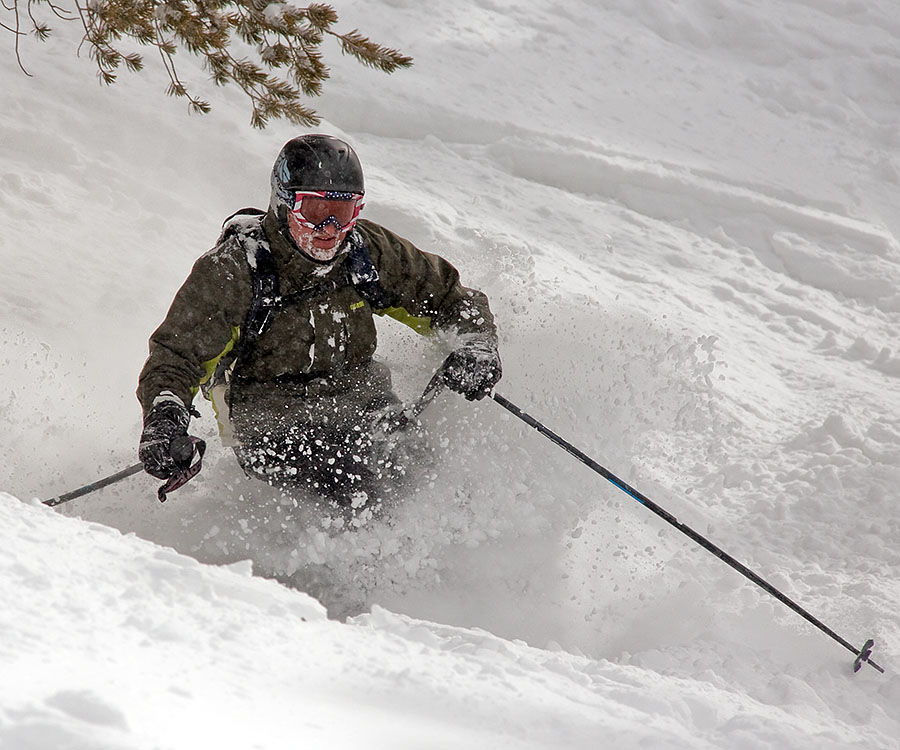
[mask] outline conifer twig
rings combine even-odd
[[[46,40],[52,31],[35,10],[43,4],[60,20],[80,20],[84,31],[78,50],[86,44],[101,82],[109,86],[117,81],[117,70],[123,65],[133,72],[143,69],[143,57],[135,52],[123,52],[122,43],[129,42],[156,48],[169,82],[167,94],[188,99],[191,112],[210,112],[209,103],[191,93],[187,82],[180,76],[173,57],[180,48],[201,59],[215,85],[236,84],[252,102],[251,125],[262,129],[272,118],[283,118],[298,125],[317,125],[320,117],[300,99],[320,95],[330,72],[319,50],[327,34],[339,41],[343,53],[350,55],[364,65],[389,73],[411,65],[413,59],[396,50],[373,42],[356,29],[342,34],[334,29],[339,16],[331,5],[315,2],[301,8],[282,0],[70,0],[72,10],[59,4],[60,0],[0,0],[0,6],[13,17],[6,24],[0,19],[0,27],[14,35],[14,53],[20,69],[28,76],[20,54],[20,37],[24,36],[22,2],[33,34],[40,40]],[[234,51],[243,45],[253,49],[250,57]]]

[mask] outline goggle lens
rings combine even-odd
[[[341,232],[349,230],[354,224],[363,206],[362,201],[363,196],[355,193],[296,192],[293,213],[300,218],[301,222],[314,229],[322,228],[329,223],[335,224]]]

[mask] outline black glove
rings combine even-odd
[[[452,390],[463,395],[469,400],[479,400],[488,394],[500,379],[502,374],[501,362],[496,346],[482,341],[466,345],[453,351],[446,359],[442,367],[443,381]]]
[[[179,402],[172,400],[164,400],[152,407],[145,417],[139,447],[139,457],[147,473],[159,479],[168,479],[179,471],[189,467],[193,457],[193,445],[187,434],[187,429],[190,419],[189,411]]]

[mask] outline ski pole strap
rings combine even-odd
[[[875,640],[868,640],[862,648],[858,649],[756,573],[677,518],[558,435],[498,393],[491,393],[492,399],[517,417],[536,430],[637,501],[754,583],[853,653],[856,657],[854,664],[854,671],[858,671],[864,661],[883,674],[885,670],[869,658]]]
[[[163,503],[167,500],[167,494],[183,486],[193,478],[200,472],[202,465],[202,458],[205,453],[206,447],[206,443],[202,439],[188,435],[189,444],[191,449],[191,461],[196,456],[196,461],[177,471],[159,488],[157,495],[160,502]]]

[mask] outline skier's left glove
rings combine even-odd
[[[443,381],[450,389],[465,396],[469,400],[479,400],[488,395],[502,376],[502,367],[497,347],[490,342],[478,341],[469,343],[451,352],[442,365]]]
[[[190,413],[180,400],[173,397],[159,399],[145,416],[139,447],[139,457],[147,473],[159,479],[168,479],[190,465],[194,453],[187,430],[190,419]]]

